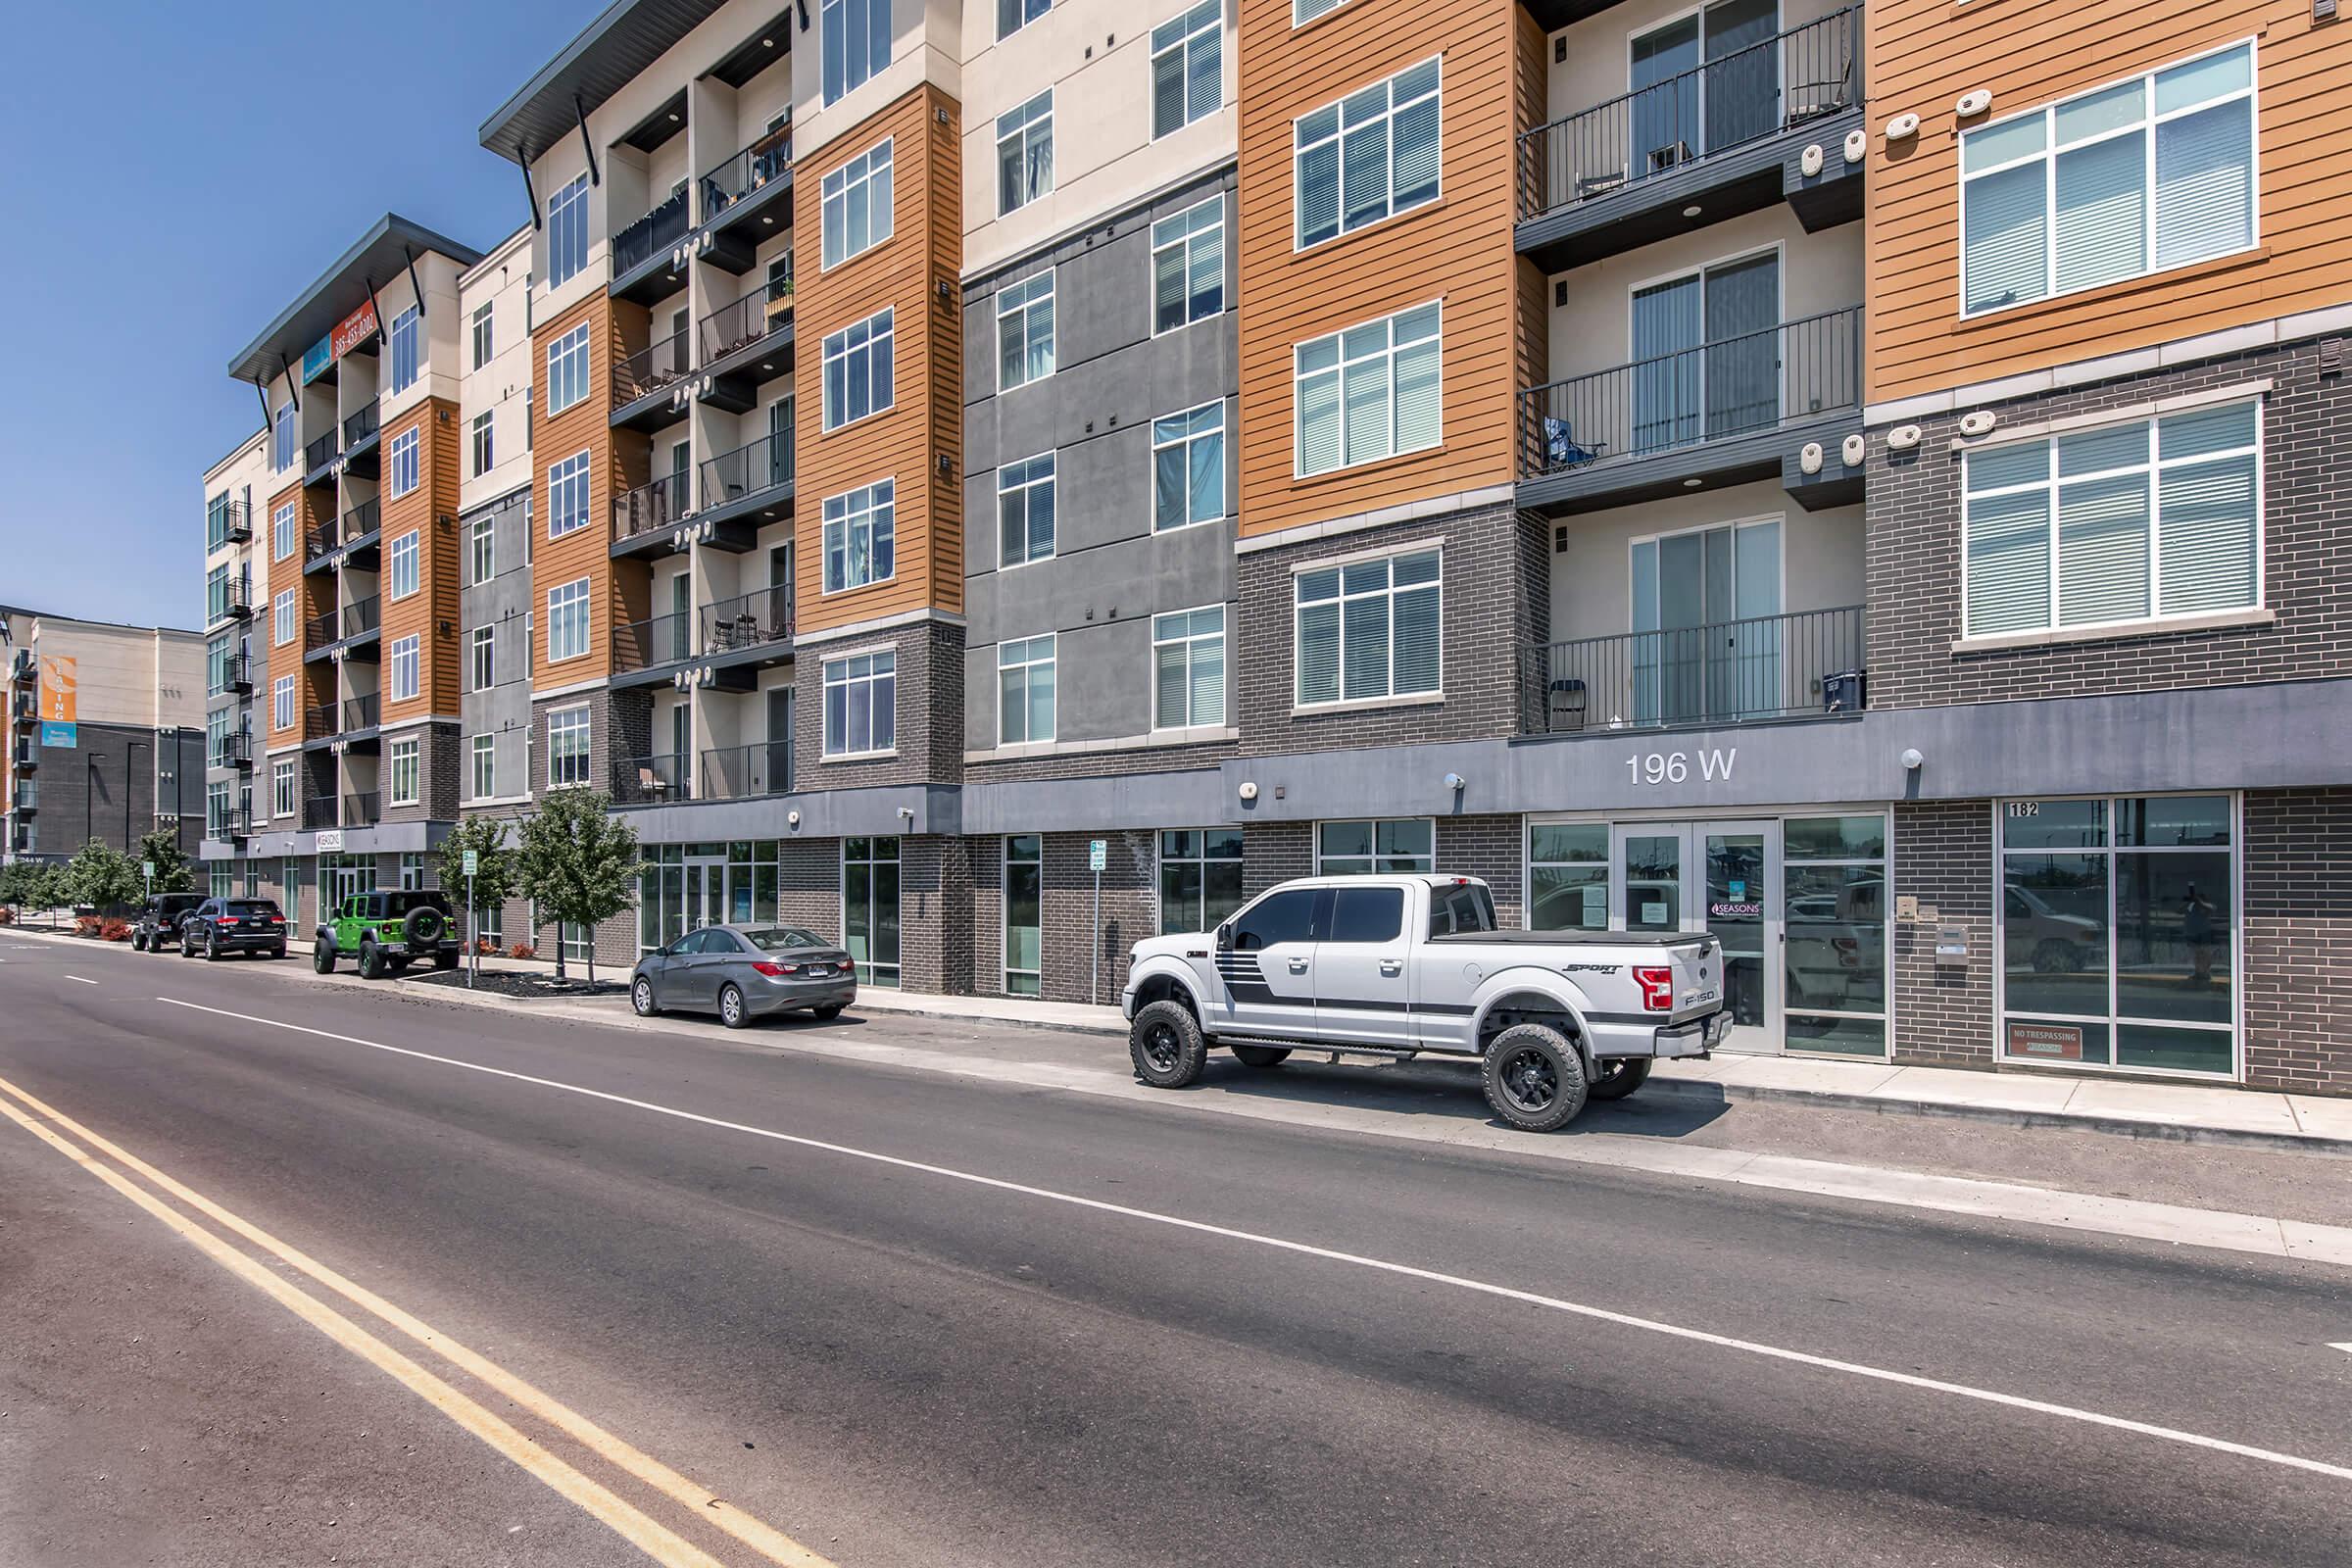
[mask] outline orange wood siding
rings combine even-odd
[[[614,368],[646,340],[647,313],[643,307],[612,299],[599,291],[534,329],[530,387],[535,402],[532,460],[534,616],[532,674],[534,689],[544,691],[607,677],[611,671],[613,629],[649,615],[650,572],[642,563],[612,561],[610,554],[614,500],[649,479],[649,443],[645,435],[610,426]],[[550,590],[583,578],[589,581],[590,621],[588,654],[557,664],[549,663],[547,597]],[[584,322],[590,326],[586,398],[556,414],[547,414],[547,352],[550,345]],[[548,480],[549,467],[584,450],[590,454],[588,524],[554,540],[547,534],[552,514]]]
[[[1518,267],[1512,248],[1514,139],[1525,61],[1541,61],[1541,38],[1509,0],[1441,0],[1434,12],[1354,3],[1294,31],[1289,0],[1243,0],[1241,15],[1240,231],[1240,531],[1247,536],[1513,479],[1516,378],[1530,367],[1518,331]],[[1294,479],[1293,347],[1298,342],[1433,300],[1443,298],[1442,446],[1307,479]],[[1442,47],[1441,197],[1437,203],[1295,254],[1293,120],[1427,58]]]
[[[818,630],[924,609],[960,612],[962,606],[961,453],[962,382],[959,276],[961,246],[959,110],[955,101],[928,84],[909,93],[796,169],[796,231],[812,237],[821,233],[821,185],[825,172],[865,152],[885,136],[894,137],[894,232],[887,242],[833,269],[804,267],[796,283],[797,616],[802,630]],[[895,571],[890,580],[827,596],[823,590],[822,499],[887,478],[896,480]],[[887,309],[893,309],[893,408],[828,434],[822,428],[822,344],[824,336]],[[943,300],[936,284],[951,285]]]
[[[261,711],[260,727],[270,745],[320,738],[310,722],[312,707],[332,700],[331,664],[313,668],[303,663],[312,620],[336,609],[336,581],[333,572],[304,574],[310,532],[332,516],[333,492],[327,488],[310,489],[296,481],[270,497],[253,522],[258,564],[257,604],[252,632],[254,646],[265,651],[266,677],[257,682],[254,700]],[[279,508],[290,501],[295,504],[295,550],[283,561],[270,561],[272,520]],[[289,644],[274,645],[274,595],[290,586],[296,589],[296,636]],[[275,724],[274,682],[288,673],[299,674],[293,725],[281,728]]]
[[[2095,0],[2077,8],[2033,5],[2024,0],[1875,0],[1867,12],[1871,149],[1865,235],[1869,308],[1866,373],[1870,398],[1882,401],[2133,349],[2352,299],[2352,33],[2339,24],[2312,28],[2308,3],[2283,0]],[[1953,104],[1965,92],[1984,88],[1994,96],[1990,122],[2247,37],[2257,38],[2257,249],[2247,253],[1964,319],[1959,315],[1959,127]],[[1890,156],[1882,132],[1886,121],[1904,111],[1921,115],[1921,131]]]
[[[378,576],[382,602],[381,721],[387,724],[430,714],[453,715],[460,711],[460,621],[458,512],[460,444],[457,406],[430,398],[403,416],[384,435],[384,482],[380,490],[381,566]],[[395,702],[391,698],[391,651],[394,641],[413,635],[419,638],[419,681],[417,697]],[[412,428],[418,431],[419,485],[397,499],[390,494],[390,443]],[[392,545],[414,530],[419,539],[418,592],[397,601],[390,597]]]

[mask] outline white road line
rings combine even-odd
[[[167,1004],[290,1031],[639,1109],[692,1123],[994,1190],[1467,1291],[1679,1340],[2138,1435],[2352,1482],[2350,1467],[2080,1408],[1773,1346],[1410,1265],[1122,1204],[718,1118],[577,1085],[268,1018],[159,997]]]
[[[63,978],[84,984],[99,985],[98,981],[76,975],[69,974]]]

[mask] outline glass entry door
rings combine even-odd
[[[1612,826],[1610,929],[1632,932],[1711,932],[1722,945],[1727,1002],[1734,1019],[1724,1050],[1778,1054],[1783,1048],[1780,949],[1780,836],[1777,824],[1769,821],[1622,822]]]
[[[689,858],[683,864],[684,876],[682,906],[685,928],[690,930],[709,925],[725,923],[728,916],[725,893],[727,866],[724,856],[713,858]]]

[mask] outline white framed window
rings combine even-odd
[[[590,361],[590,332],[587,323],[583,323],[549,344],[546,353],[547,413],[553,416],[588,397]]]
[[[293,641],[296,631],[296,600],[294,590],[289,588],[274,596],[272,604],[272,645],[283,645]]]
[[[1222,605],[1154,615],[1152,622],[1153,691],[1153,729],[1173,729],[1224,724],[1226,711],[1226,612]]]
[[[279,817],[290,817],[297,811],[296,785],[296,763],[290,760],[272,762],[271,775],[272,815]]]
[[[589,578],[583,577],[549,590],[547,597],[549,623],[548,661],[550,664],[587,656],[590,644]]]
[[[478,477],[488,472],[495,464],[494,429],[494,411],[485,411],[474,416],[470,423],[470,452],[473,474]]]
[[[390,386],[394,394],[404,391],[418,378],[420,364],[420,332],[421,313],[418,307],[413,305],[395,316],[387,335]]]
[[[560,287],[586,267],[589,239],[588,217],[588,179],[584,172],[552,194],[547,205],[546,220],[547,272],[550,289]]]
[[[1441,552],[1433,548],[1393,556],[1299,567],[1295,571],[1296,703],[1302,706],[1438,693],[1441,688]]]
[[[1977,315],[2248,249],[2256,243],[2255,45],[2246,42],[1966,131],[1962,138],[1962,314]]]
[[[471,584],[478,585],[492,580],[496,574],[496,513],[485,513],[472,518],[468,525],[468,557]]]
[[[1000,216],[1009,214],[1053,191],[1053,128],[1054,93],[1052,87],[995,120]]]
[[[547,717],[549,739],[547,784],[551,788],[584,785],[591,781],[590,753],[591,715],[587,705],[550,710]]]
[[[296,721],[296,677],[292,675],[276,677],[272,684],[271,723],[274,730],[292,729]]]
[[[420,530],[413,529],[398,536],[392,541],[388,551],[388,599],[397,600],[416,594],[420,589]]]
[[[1301,478],[1442,444],[1442,305],[1435,302],[1296,345],[1294,369],[1295,473]]]
[[[1294,121],[1295,247],[1302,250],[1438,200],[1440,193],[1442,75],[1441,57],[1434,57]]]
[[[892,49],[892,0],[820,0],[821,74],[824,102],[829,106],[887,67]]]
[[[471,368],[479,369],[485,367],[494,356],[494,302],[486,301],[474,309],[470,318],[471,339]]]
[[[1965,635],[1973,637],[2107,625],[2253,608],[2262,602],[2261,407],[2255,400],[2188,410],[2112,426],[1969,452],[1966,458],[1963,501]]]
[[[894,231],[894,139],[889,138],[825,174],[821,183],[821,267],[828,270],[889,239]]]
[[[1348,0],[1292,0],[1292,26],[1296,28],[1337,9]]]
[[[272,466],[274,471],[284,471],[294,465],[299,449],[295,408],[289,401],[278,406],[272,420]]]
[[[420,485],[420,428],[412,426],[394,436],[386,445],[385,457],[388,497],[396,499],[415,491]]]
[[[1055,368],[1054,272],[1051,267],[1000,291],[996,300],[1000,370],[999,391],[1005,391],[1051,375]]]
[[[420,635],[411,635],[391,641],[389,652],[389,700],[395,702],[416,698],[420,689]]]
[[[420,852],[402,852],[396,868],[401,891],[416,891],[424,889],[426,874],[426,864],[424,855]]]
[[[548,530],[551,540],[587,526],[589,521],[590,484],[590,452],[583,450],[551,466],[548,470],[548,489],[550,497]]]
[[[290,501],[273,509],[271,522],[272,560],[282,560],[292,555],[296,545],[296,505]]]
[[[1000,521],[1000,566],[1012,567],[1049,558],[1055,553],[1056,455],[1051,452],[1001,466],[998,472],[998,506]]]
[[[1222,105],[1222,0],[1204,0],[1177,17],[1154,27],[1151,40],[1151,66],[1152,80],[1152,136],[1155,140],[1212,114]]]
[[[881,650],[822,662],[824,709],[822,749],[826,757],[848,757],[895,749],[895,651]]]
[[[469,673],[471,689],[475,691],[490,690],[496,683],[496,654],[497,628],[495,624],[474,627],[469,634],[470,648]]]
[[[1224,403],[1220,400],[1188,411],[1156,418],[1152,423],[1152,442],[1153,469],[1153,528],[1156,533],[1221,519],[1226,515]]]
[[[386,795],[389,806],[419,805],[420,767],[419,763],[420,742],[416,737],[389,741],[385,747]]]
[[[831,593],[890,579],[895,573],[895,480],[886,480],[823,500],[822,507],[822,538],[824,553],[824,592]]]
[[[1162,830],[1159,835],[1159,933],[1210,932],[1244,904],[1244,833],[1238,825],[1192,830]]]
[[[828,431],[895,406],[894,363],[895,309],[888,309],[822,338],[822,412],[823,428]]]
[[[1434,874],[1434,821],[1424,818],[1325,821],[1316,824],[1317,875]]]
[[[1153,305],[1152,331],[1155,336],[1220,315],[1225,310],[1225,201],[1221,192],[1181,212],[1153,221],[1150,235]]]
[[[496,736],[487,733],[474,735],[470,741],[469,798],[477,801],[493,799],[497,797],[496,762]]]
[[[1044,870],[1043,835],[1036,834],[1006,835],[1002,842],[1002,926],[1004,937],[1003,992],[1008,996],[1037,996],[1041,995]]]
[[[1056,635],[1045,635],[1002,643],[999,647],[999,744],[1004,745],[1048,742],[1055,738],[1056,705]]]
[[[997,0],[997,37],[1001,40],[1009,36],[1030,22],[1045,15],[1051,7],[1051,0]]]

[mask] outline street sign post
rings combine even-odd
[[[478,911],[475,905],[474,885],[479,854],[471,849],[463,852],[462,868],[467,882],[468,934],[466,943],[468,959],[467,984],[469,989],[473,989],[478,972]]]
[[[1093,940],[1090,962],[1090,1001],[1099,1004],[1100,1000],[1101,941],[1101,909],[1102,876],[1106,864],[1106,840],[1097,838],[1090,841],[1089,859],[1094,884]]]
[[[142,871],[146,893],[152,897],[152,879],[155,872],[155,863],[153,858],[142,860]]]

